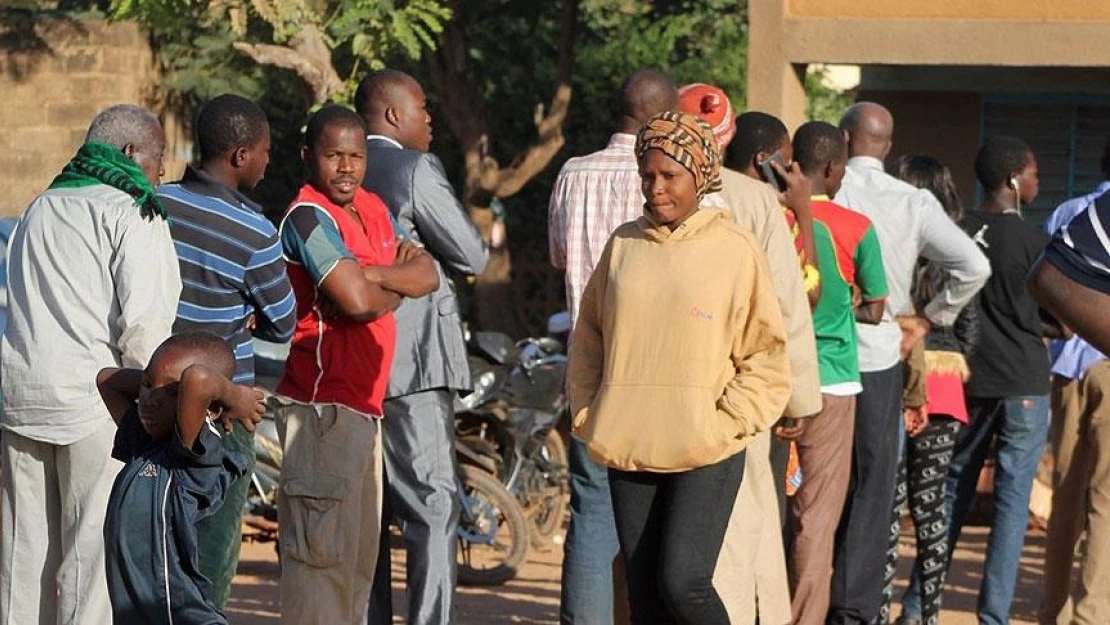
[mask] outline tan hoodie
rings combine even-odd
[[[779,418],[790,395],[789,367],[782,320],[764,255],[753,235],[731,223],[722,211],[701,209],[672,231],[642,217],[615,230],[587,285],[572,340],[569,374],[574,433],[586,443],[593,459],[607,466],[624,470],[679,472],[713,464],[740,452],[756,434]]]

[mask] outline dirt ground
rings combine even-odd
[[[517,578],[502,586],[488,589],[460,587],[457,594],[456,622],[463,625],[534,624],[557,624],[561,549],[545,553],[532,552]],[[278,584],[278,566],[273,544],[249,544],[244,544],[243,555],[227,612],[230,621],[238,625],[277,625],[280,612]],[[945,595],[945,608],[941,621],[946,625],[973,625],[978,622],[974,614],[986,545],[987,527],[967,527],[956,552]],[[1027,539],[1011,616],[1012,625],[1034,625],[1041,596],[1041,573],[1044,561],[1044,534],[1033,530]],[[394,622],[403,623],[404,597],[403,585],[404,571],[403,552],[393,549],[394,608],[399,613]],[[904,534],[897,597],[904,588],[912,554],[912,539]],[[901,611],[895,607],[895,616]]]

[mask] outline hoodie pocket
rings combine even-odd
[[[618,385],[602,387],[584,422],[577,425],[575,432],[588,442],[593,452],[610,466],[631,470],[677,471],[696,468],[716,462],[736,438],[736,425],[717,411],[715,394],[710,389],[687,386],[661,386]]]

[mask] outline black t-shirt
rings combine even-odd
[[[1015,214],[996,215],[972,211],[964,217],[963,227],[989,259],[992,274],[979,296],[980,328],[981,332],[979,345],[969,362],[971,375],[965,389],[969,396],[992,398],[1026,395],[1043,395],[1049,392],[1049,361],[1038,307],[1027,291],[1026,280],[1030,269],[1048,242],[1047,235]]]

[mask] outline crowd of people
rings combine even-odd
[[[882,105],[862,101],[846,109],[838,127],[812,120],[791,133],[779,119],[753,110],[735,117],[725,92],[705,83],[676,87],[664,73],[643,70],[620,87],[618,123],[606,149],[567,161],[556,182],[548,209],[551,262],[567,271],[567,299],[573,319],[569,389],[574,434],[570,457],[572,515],[565,548],[560,617],[562,623],[648,623],[875,624],[934,625],[940,621],[945,576],[988,456],[994,449],[993,513],[977,609],[980,624],[1008,624],[1025,536],[1032,485],[1047,440],[1057,457],[1041,623],[1110,623],[1102,556],[1102,491],[1110,485],[1098,458],[1105,356],[1072,330],[1107,348],[1107,326],[1089,307],[1106,301],[1108,244],[1100,215],[1110,209],[1110,183],[1057,209],[1044,232],[1021,215],[1039,192],[1034,151],[1018,137],[987,137],[974,162],[984,201],[965,211],[947,167],[929,155],[905,155],[887,172],[895,119]],[[898,612],[891,608],[902,518],[907,507],[916,530],[917,556]],[[1077,585],[1069,581],[1075,548],[1084,530],[1088,536]],[[792,448],[799,471],[786,470]],[[1110,177],[1110,141],[1103,166]]]
[[[603,150],[567,160],[552,191],[548,215],[551,261],[565,272],[572,327],[569,368],[571,517],[564,552],[560,620],[569,624],[885,624],[891,622],[900,527],[907,508],[916,529],[917,555],[896,623],[938,624],[946,572],[990,450],[995,452],[994,506],[978,604],[981,624],[1008,624],[1036,469],[1047,441],[1056,458],[1041,623],[1110,623],[1107,562],[1110,467],[1104,447],[1110,325],[1098,311],[1110,298],[1110,182],[1059,207],[1042,230],[1021,216],[1039,192],[1036,155],[1019,137],[988,137],[974,161],[984,200],[965,210],[946,165],[927,155],[904,156],[887,172],[895,119],[882,105],[862,101],[847,108],[838,126],[811,120],[791,133],[775,116],[753,110],[737,116],[724,90],[700,82],[679,88],[663,71],[640,70],[616,91],[614,133]],[[23,214],[9,244],[8,325],[0,342],[3,474],[0,489],[0,623],[222,623],[241,544],[240,520],[253,463],[252,432],[267,408],[275,415],[284,455],[279,500],[282,623],[392,623],[388,521],[400,519],[407,556],[408,623],[452,623],[459,499],[454,457],[453,397],[471,385],[453,278],[482,272],[489,252],[433,154],[426,98],[416,79],[383,69],[361,81],[352,108],[329,104],[310,115],[304,130],[305,181],[275,226],[248,196],[269,163],[270,128],[259,106],[233,94],[207,101],[195,120],[197,159],[177,182],[162,184],[165,138],[156,116],[132,104],[100,112],[73,159]],[[253,337],[292,345],[276,394],[253,389]],[[1073,585],[1073,558],[1082,533],[1088,535]],[[1110,140],[1102,166],[1110,180]]]
[[[23,214],[10,241],[8,321],[0,351],[3,400],[3,469],[0,550],[0,623],[222,623],[241,548],[241,518],[254,460],[252,432],[268,406],[273,412],[284,449],[279,501],[282,623],[391,623],[388,520],[401,519],[408,556],[409,620],[415,623],[449,623],[452,617],[458,500],[454,463],[453,395],[470,386],[459,306],[449,276],[480,274],[487,260],[487,246],[453,192],[440,161],[430,153],[431,123],[421,85],[404,73],[384,69],[366,76],[356,95],[356,110],[330,104],[313,113],[306,125],[302,157],[309,176],[275,227],[246,194],[263,179],[269,159],[271,129],[257,104],[235,95],[218,96],[201,107],[195,123],[198,158],[179,181],[160,185],[165,138],[157,117],[136,105],[116,105],[97,115],[75,157]],[[254,338],[292,344],[276,394],[268,395],[252,387]]]

